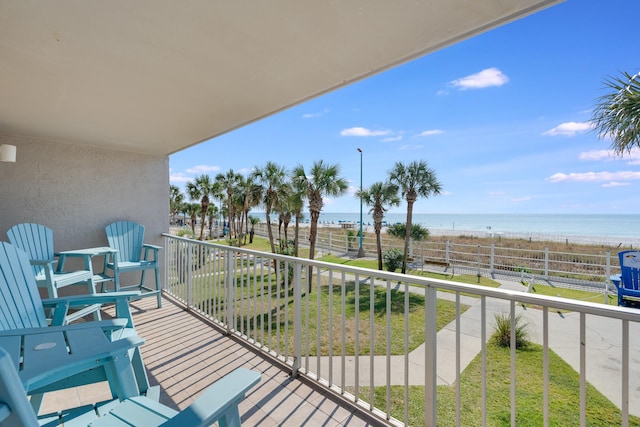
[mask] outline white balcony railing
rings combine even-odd
[[[380,419],[395,425],[423,424],[429,426],[442,425],[443,410],[452,424],[463,425],[466,410],[462,395],[464,370],[474,358],[479,366],[480,380],[476,391],[480,407],[479,418],[474,420],[473,425],[488,425],[487,401],[501,397],[487,395],[487,384],[493,374],[488,356],[488,341],[494,331],[495,314],[506,314],[511,327],[508,371],[497,374],[510,384],[505,403],[511,425],[515,425],[520,413],[519,381],[529,381],[516,376],[522,359],[515,348],[517,316],[522,316],[529,324],[530,339],[541,346],[540,389],[536,392],[543,425],[595,425],[589,418],[588,406],[593,393],[601,394],[619,408],[604,424],[628,425],[640,412],[640,319],[637,310],[551,297],[539,296],[510,289],[484,287],[294,258],[165,235],[165,292],[262,351],[290,366],[293,377],[304,375],[337,396],[347,400]],[[554,396],[550,357],[552,351],[575,369],[579,382],[579,410],[568,418],[553,420]],[[439,406],[440,385],[453,388],[454,404],[447,408]],[[415,404],[416,394],[424,407],[424,421],[412,419],[410,406]]]

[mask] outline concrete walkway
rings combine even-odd
[[[586,363],[587,381],[617,406],[621,407],[622,396],[621,369],[621,321],[588,315],[586,325]],[[578,372],[580,368],[580,335],[579,313],[553,313],[549,312],[549,347]],[[481,350],[481,310],[479,298],[461,297],[461,303],[471,306],[461,316],[461,340],[460,363],[462,372]],[[356,370],[358,370],[358,383],[362,386],[383,386],[387,384],[387,365],[385,356],[362,356],[357,359],[351,356],[345,358],[344,386],[356,385]],[[425,355],[425,343],[406,356],[390,356],[390,385],[424,385],[425,373],[424,365]],[[456,379],[456,328],[455,320],[437,333],[437,373],[439,385],[453,385]],[[640,416],[640,340],[632,338],[640,335],[640,324],[630,323],[631,344],[629,386],[629,410],[632,415]],[[542,344],[543,323],[542,310],[518,306],[516,310],[528,324],[529,339],[533,342]],[[342,386],[342,357],[336,356],[332,358],[320,357],[318,375]],[[510,302],[486,298],[487,339],[493,334],[494,314],[508,314]],[[501,289],[526,291],[526,287],[516,282],[499,280]],[[318,368],[318,360],[314,357],[309,359],[309,368],[315,372]],[[438,298],[455,300],[455,294],[439,292]],[[374,372],[372,385],[370,374],[373,365]],[[409,368],[405,379],[405,362]]]

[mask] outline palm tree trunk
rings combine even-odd
[[[376,243],[378,262],[378,270],[382,271],[383,269],[382,257],[381,236],[381,229],[382,223],[380,222],[375,222],[374,229],[375,229],[376,239]]]
[[[315,254],[315,248],[317,232],[317,227],[320,211],[311,211],[311,223],[309,241],[310,246],[309,259],[313,261]],[[313,267],[309,265],[307,281],[308,279],[308,292],[311,293],[312,281]]]
[[[404,246],[404,253],[402,267],[402,274],[406,273],[407,258],[409,249],[409,240],[411,235],[412,217],[413,201],[407,200],[407,213],[406,230]]]
[[[270,216],[270,212],[271,210],[269,206],[267,206],[266,211],[266,219],[268,235],[269,240],[272,252],[272,253],[276,253],[274,242],[273,234],[271,226]]]
[[[298,258],[298,252],[299,232],[299,219],[300,219],[298,215],[296,215],[295,218],[294,242],[294,256]]]

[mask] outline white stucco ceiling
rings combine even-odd
[[[0,0],[0,133],[24,135],[164,156],[224,133],[314,97],[559,2],[555,0],[276,0],[264,1],[176,0]]]

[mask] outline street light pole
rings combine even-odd
[[[362,195],[360,195],[360,231],[359,248],[357,257],[360,258],[364,257],[363,240],[363,206]],[[360,193],[362,193],[363,187],[362,183],[363,181],[362,176],[363,178],[363,153],[361,149],[357,147],[357,150],[360,154]]]

